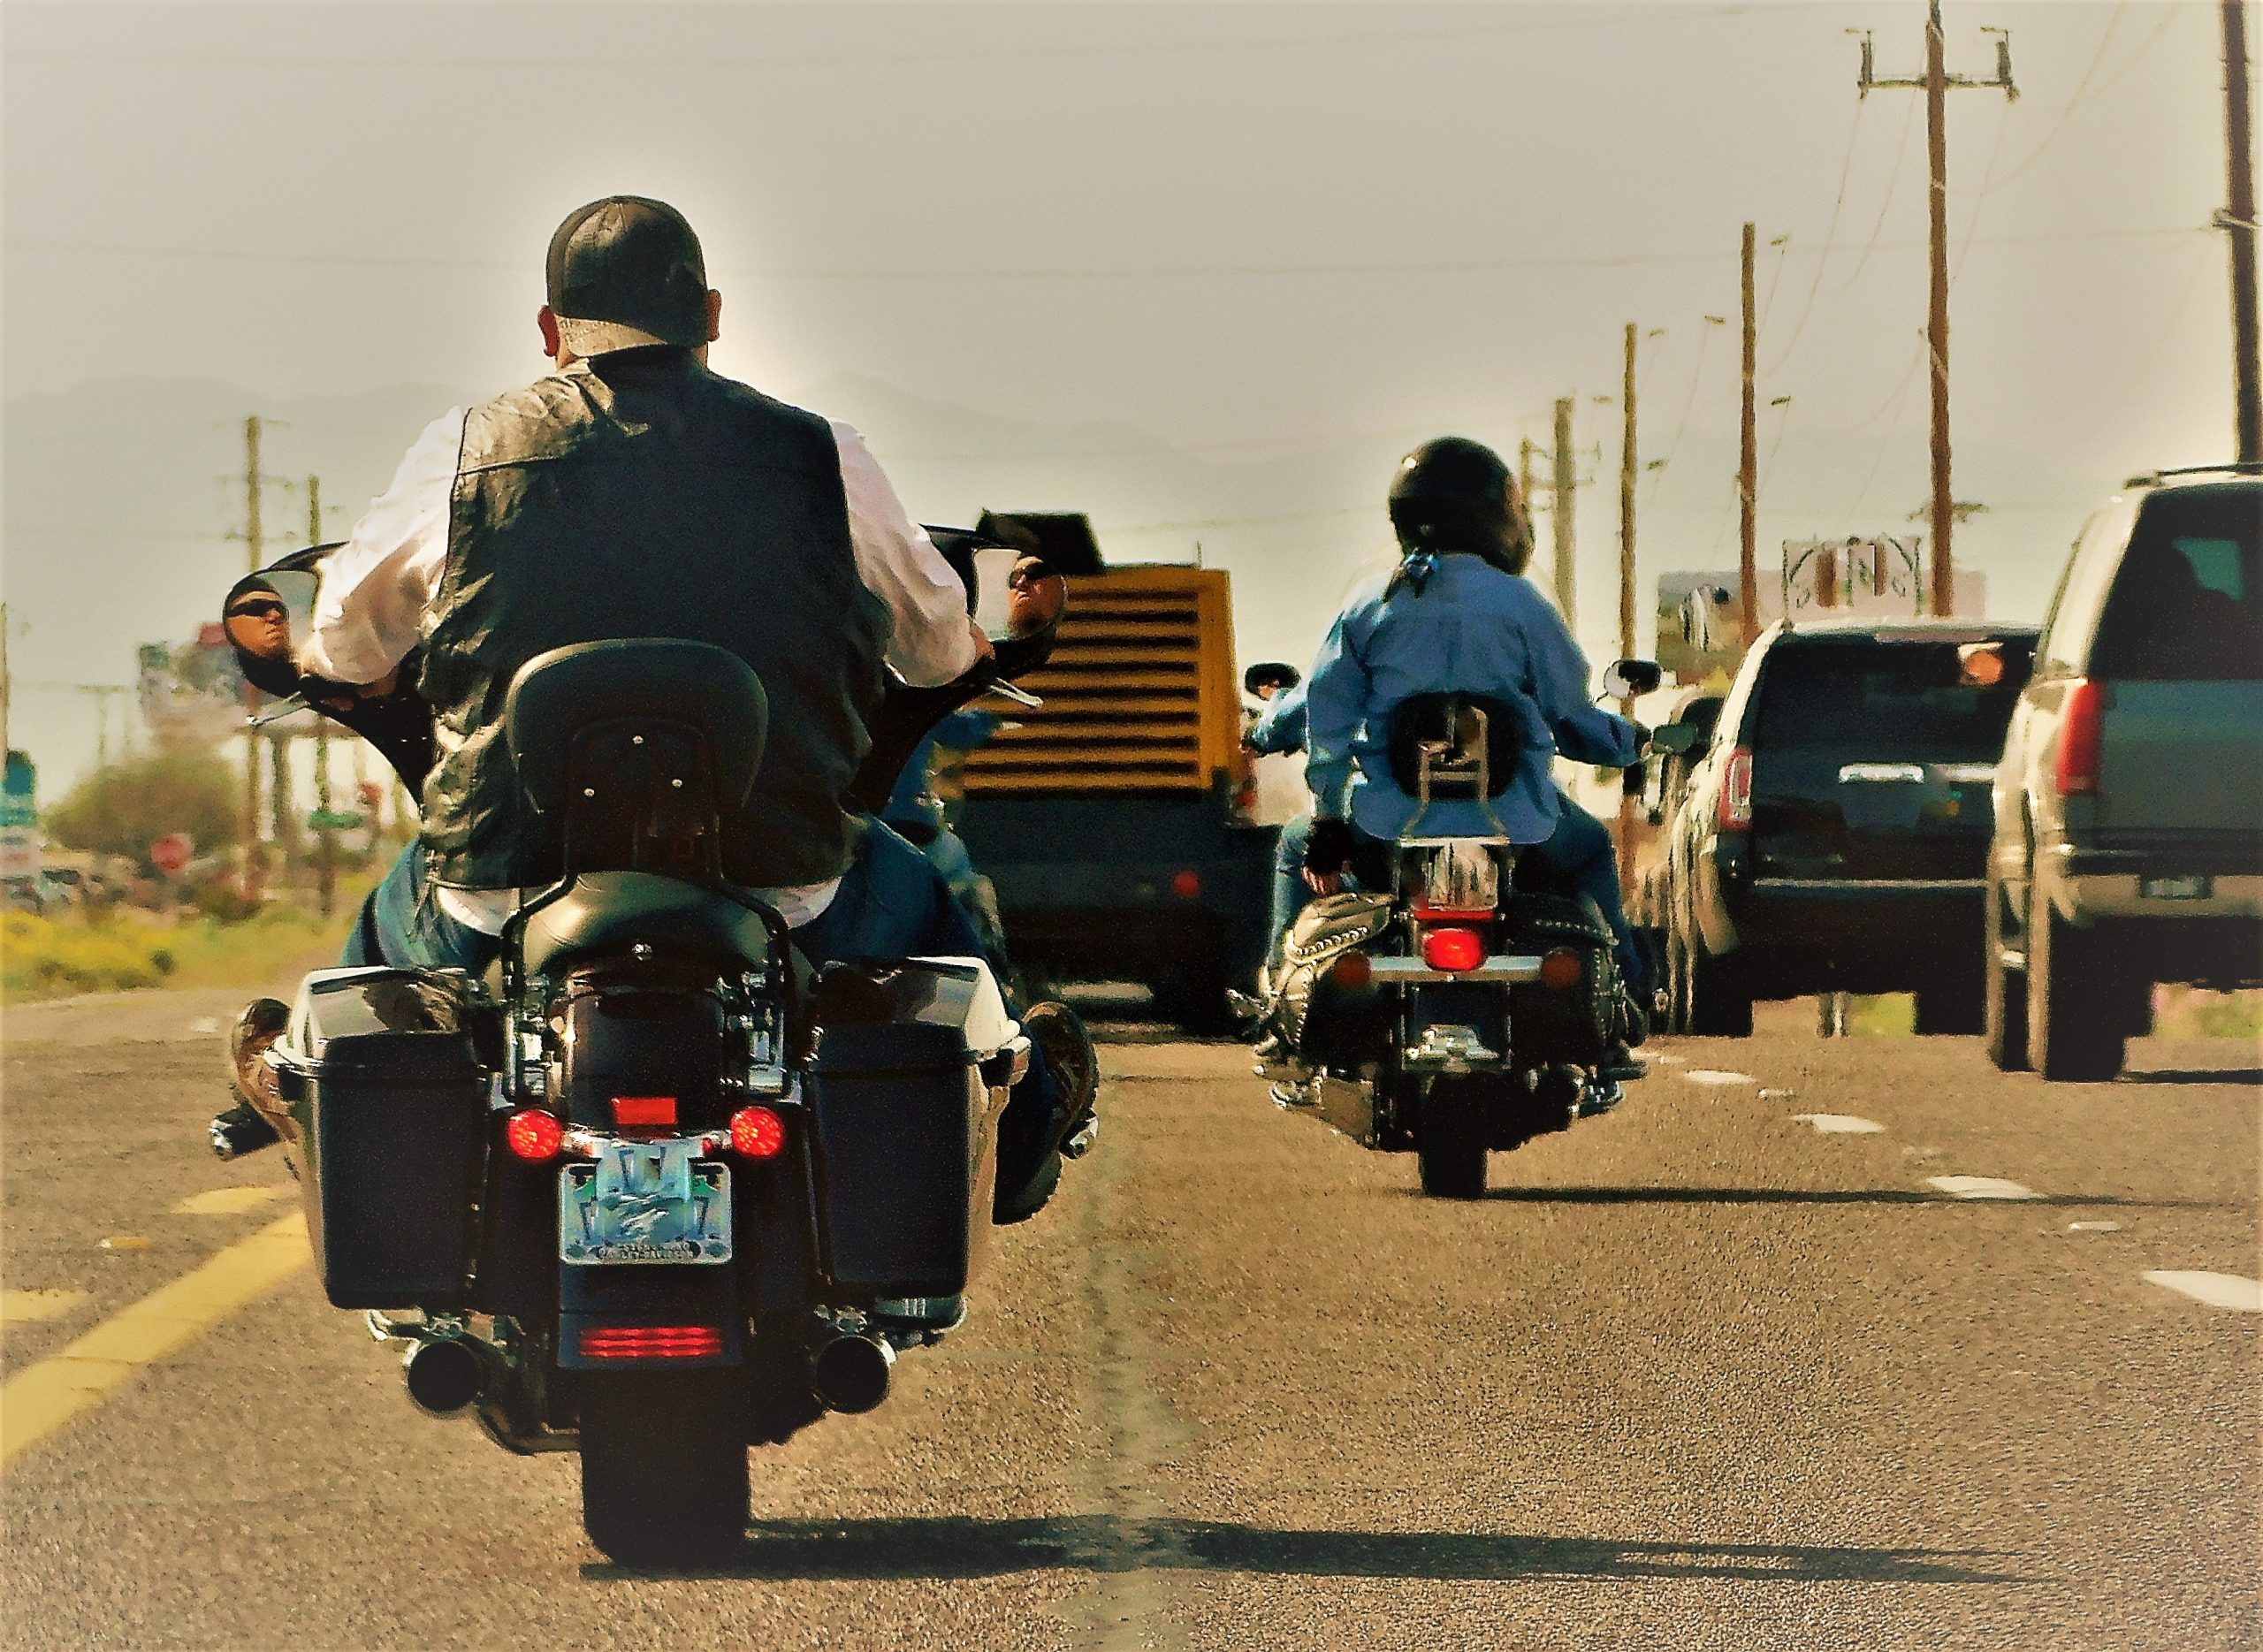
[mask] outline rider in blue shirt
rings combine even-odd
[[[1335,621],[1301,689],[1314,816],[1302,843],[1303,881],[1320,893],[1334,893],[1348,870],[1367,887],[1387,887],[1391,846],[1421,808],[1394,780],[1389,754],[1393,711],[1412,695],[1454,691],[1490,697],[1509,707],[1519,720],[1522,753],[1516,776],[1490,803],[1451,799],[1432,803],[1420,823],[1422,835],[1505,836],[1524,846],[1527,864],[1595,901],[1613,932],[1619,971],[1634,1003],[1642,997],[1642,969],[1623,909],[1612,843],[1605,827],[1553,783],[1550,767],[1556,756],[1616,768],[1634,764],[1645,736],[1640,727],[1589,700],[1588,663],[1560,616],[1521,574],[1531,554],[1528,525],[1513,476],[1493,451],[1467,438],[1439,438],[1401,461],[1390,505],[1403,557],[1398,570],[1360,586]],[[1284,829],[1284,860],[1299,824]]]

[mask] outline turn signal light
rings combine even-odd
[[[2073,683],[2067,697],[2055,768],[2055,788],[2061,796],[2096,795],[2099,786],[2102,742],[2102,725],[2105,697],[2100,684],[2086,679]]]
[[[673,1096],[625,1096],[613,1098],[612,1108],[615,1126],[625,1128],[674,1128],[677,1123],[677,1099]]]
[[[1749,749],[1739,746],[1732,750],[1726,760],[1722,786],[1718,803],[1717,825],[1724,831],[1749,831],[1753,826],[1753,755]]]
[[[542,1163],[557,1156],[562,1149],[565,1131],[560,1120],[548,1112],[533,1108],[522,1108],[508,1115],[505,1128],[506,1144],[512,1154],[529,1163]]]
[[[1477,930],[1452,926],[1425,928],[1421,938],[1423,960],[1431,968],[1452,972],[1464,971],[1478,967],[1485,958],[1485,940]]]
[[[606,1326],[585,1328],[581,1332],[578,1347],[582,1357],[594,1359],[692,1359],[718,1357],[724,1351],[722,1328],[712,1326],[670,1326],[629,1327]]]
[[[758,1105],[740,1108],[730,1119],[731,1146],[737,1154],[751,1160],[766,1160],[777,1156],[785,1146],[786,1132],[783,1118],[772,1108]]]
[[[1337,986],[1348,991],[1360,991],[1370,984],[1373,975],[1372,962],[1365,953],[1353,950],[1345,953],[1332,964],[1329,971],[1329,978]]]
[[[1583,978],[1583,966],[1579,953],[1568,948],[1558,948],[1551,950],[1543,956],[1539,971],[1539,980],[1543,986],[1558,991],[1567,990],[1578,986]]]

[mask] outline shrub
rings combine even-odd
[[[48,834],[65,847],[130,857],[145,872],[154,871],[148,857],[150,844],[170,833],[188,834],[201,856],[232,846],[240,839],[243,804],[240,776],[216,752],[163,751],[105,767],[87,777],[46,814]]]

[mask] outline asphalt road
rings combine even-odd
[[[516,1458],[408,1405],[392,1362],[286,1257],[280,1283],[230,1311],[187,1313],[203,1263],[289,1215],[293,1194],[272,1155],[222,1166],[203,1153],[227,999],[179,993],[11,1011],[5,1023],[5,1408],[66,1347],[161,1350],[107,1371],[103,1397],[0,1468],[0,1643],[11,1648],[2232,1648],[2259,1647],[2259,1313],[2197,1300],[2146,1273],[2258,1275],[2259,1053],[2237,1043],[2133,1046],[2138,1076],[2107,1087],[2052,1087],[1993,1074],[1971,1040],[1816,1040],[1804,1007],[1769,1016],[1750,1041],[1661,1041],[1654,1071],[1618,1113],[1493,1161],[1494,1198],[1461,1206],[1416,1198],[1410,1160],[1370,1154],[1270,1104],[1234,1047],[1135,1041],[1108,1047],[1102,1143],[1040,1220],[1009,1232],[963,1332],[900,1365],[898,1394],[873,1417],[833,1420],[757,1459],[755,1527],[736,1562],[697,1577],[621,1572],[584,1544],[570,1458]],[[1932,1178],[1997,1177],[2032,1198],[1954,1198]]]

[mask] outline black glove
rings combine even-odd
[[[1347,819],[1318,817],[1314,821],[1305,850],[1303,864],[1306,871],[1318,876],[1342,874],[1350,865],[1355,841],[1352,827]]]
[[[1633,732],[1635,750],[1639,755],[1649,745],[1654,732],[1650,726],[1637,719],[1627,719]]]

